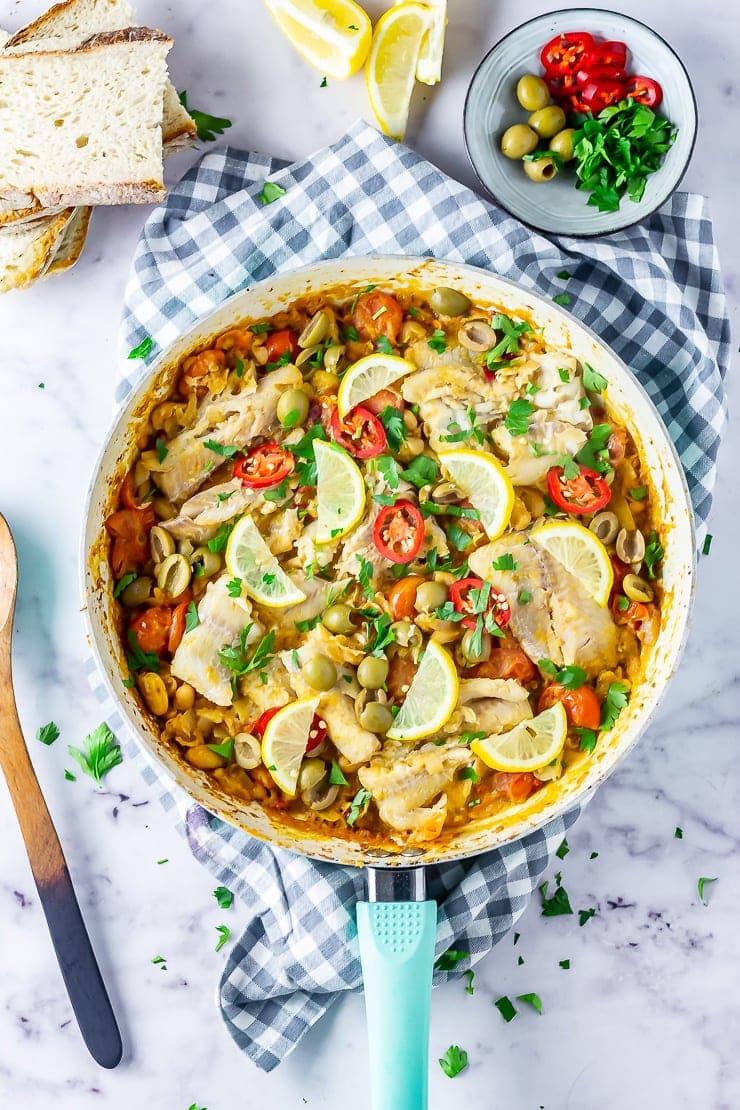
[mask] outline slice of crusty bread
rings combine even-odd
[[[64,0],[51,8],[37,19],[8,38],[5,45],[10,49],[36,50],[38,42],[55,39],[57,49],[74,50],[95,34],[120,30],[137,25],[136,13],[126,0]],[[162,124],[164,145],[171,148],[170,152],[187,148],[196,140],[196,127],[192,119],[180,102],[175,88],[168,79],[165,87]]]
[[[84,247],[92,210],[89,206],[81,206],[73,210],[73,214],[63,233],[57,243],[43,273],[42,278],[68,270],[78,261]]]
[[[43,273],[53,256],[74,213],[74,209],[69,208],[34,224],[17,228],[7,228],[0,231],[0,293],[28,285]]]
[[[162,172],[162,108],[167,55],[173,41],[161,32],[146,28],[129,28],[94,36],[75,51],[0,52],[0,210],[80,204],[149,203],[165,196]]]

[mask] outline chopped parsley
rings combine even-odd
[[[198,626],[200,622],[197,608],[194,601],[190,601],[186,612],[185,627],[185,633],[188,633]]]
[[[265,206],[274,202],[286,194],[286,189],[274,182],[266,181],[261,191],[258,195],[258,199]]]
[[[579,747],[581,751],[592,753],[596,746],[597,740],[597,732],[591,729],[583,727],[576,727],[572,729],[580,738],[580,743]]]
[[[526,590],[521,590],[519,594],[517,599],[519,603],[523,605],[528,603],[531,601],[532,595],[530,591]]]
[[[261,670],[272,658],[276,634],[274,628],[261,638],[254,649],[250,653],[247,643],[250,631],[254,626],[252,621],[241,630],[238,646],[230,646],[223,649],[218,652],[219,661],[232,673],[232,685],[236,685],[237,679],[243,675],[256,670]]]
[[[231,458],[235,455],[240,453],[242,449],[238,446],[234,445],[222,445],[215,441],[210,439],[203,442],[203,446],[218,455],[225,458]]]
[[[130,572],[122,576],[122,577],[116,584],[113,591],[114,598],[119,598],[122,593],[130,583],[134,581],[137,577],[136,572]]]
[[[355,327],[351,325],[349,325],[345,328],[344,337],[345,338],[352,341],[360,341],[360,336]]]
[[[365,789],[360,789],[352,800],[348,813],[346,817],[346,821],[349,826],[354,826],[358,818],[366,811],[373,794]]]
[[[324,75],[321,82],[319,87],[322,88],[326,88],[328,84],[327,79]]]
[[[502,996],[494,1002],[494,1004],[500,1013],[505,1022],[509,1023],[516,1015],[516,1009],[508,996]]]
[[[570,851],[568,843],[567,838],[564,838],[555,853],[558,858],[562,860]]]
[[[216,503],[220,504],[228,500],[236,491],[233,490],[226,492],[221,491],[216,494]]]
[[[331,766],[328,780],[330,785],[343,786],[348,786],[349,784],[341,769],[336,761],[332,759]]]
[[[517,1000],[532,1007],[537,1013],[541,1015],[543,1011],[543,1006],[539,995],[535,993],[528,993],[517,996]]]
[[[36,736],[37,740],[43,744],[49,746],[53,744],[58,738],[60,734],[60,730],[55,722],[51,721],[37,729]]]
[[[434,967],[437,970],[446,971],[453,970],[458,963],[466,959],[470,958],[470,951],[462,950],[449,949],[440,956],[435,962]]]
[[[474,994],[473,980],[474,982],[475,972],[471,969],[469,969],[464,973],[467,980],[466,987],[466,992],[470,995]]]
[[[450,543],[459,551],[464,552],[470,545],[472,540],[470,535],[453,522],[449,524],[446,531],[447,537]]]
[[[68,751],[85,773],[94,779],[97,784],[101,785],[103,777],[114,767],[122,763],[122,755],[120,747],[116,738],[106,723],[102,722],[96,729],[84,738],[84,750],[68,745]]]
[[[612,428],[610,424],[605,423],[594,425],[587,443],[578,452],[575,457],[578,462],[602,474],[608,474],[611,469],[607,444],[612,433]]]
[[[159,672],[160,668],[160,663],[159,656],[154,652],[146,652],[141,649],[135,629],[128,629],[127,638],[129,645],[129,650],[126,651],[126,657],[130,670],[135,671],[145,669],[151,671]]]
[[[65,780],[75,782],[77,777],[69,771],[70,770],[65,769],[64,774]]]
[[[210,551],[217,554],[225,549],[232,531],[236,524],[236,520],[224,523],[219,529],[214,536],[207,541],[207,546]]]
[[[388,614],[366,610],[360,610],[367,622],[369,640],[366,650],[368,654],[378,656],[382,655],[384,651],[391,643],[395,642],[395,634],[392,628],[392,619]]]
[[[683,832],[682,828],[677,826],[674,832],[674,838],[679,839],[683,839]]]
[[[491,318],[491,325],[493,329],[502,333],[502,339],[488,352],[486,357],[488,364],[497,360],[503,355],[513,355],[519,352],[520,342],[523,335],[532,331],[531,325],[525,321],[516,322],[504,314],[498,313]]]
[[[601,730],[607,730],[613,727],[621,712],[628,705],[629,695],[629,689],[624,683],[612,682],[608,688],[606,697],[602,705],[602,710],[600,726]]]
[[[526,399],[520,398],[511,402],[505,420],[505,427],[512,437],[524,436],[527,433],[530,419],[534,411],[534,406]]]
[[[166,971],[167,969],[166,958],[162,956],[157,956],[151,959],[151,963],[156,966],[157,964],[161,970]]]
[[[374,571],[373,564],[358,553],[355,558],[360,561],[360,569],[358,575],[358,582],[364,594],[367,598],[372,598],[374,594],[374,589],[372,583],[373,575]]]
[[[708,905],[708,901],[705,897],[705,888],[707,884],[714,883],[718,881],[717,877],[699,877],[697,884],[697,888],[699,896],[704,905]]]
[[[375,461],[377,470],[391,490],[394,491],[398,489],[400,481],[400,473],[398,463],[392,455],[379,455]]]
[[[564,292],[553,297],[553,302],[560,306],[568,306],[571,302],[571,298],[569,294]]]
[[[528,382],[525,388],[525,393],[532,396],[536,395],[540,390],[540,386],[533,382]]]
[[[587,391],[600,393],[607,389],[608,381],[602,374],[597,371],[587,363],[583,363],[583,383],[584,387]]]
[[[168,450],[165,441],[162,437],[157,437],[155,444],[158,460],[161,464],[164,461],[168,454]]]
[[[233,577],[226,585],[227,595],[233,598],[238,598],[241,596],[242,588],[242,580],[237,577]]]
[[[468,1055],[465,1050],[456,1045],[450,1045],[444,1055],[439,1058],[439,1063],[443,1071],[448,1077],[453,1078],[465,1069],[468,1065]]]
[[[629,489],[629,494],[630,498],[636,501],[643,501],[647,495],[647,486],[640,486]]]
[[[442,353],[446,350],[447,344],[445,331],[441,329],[436,329],[433,334],[431,339],[428,340],[428,346],[437,353]]]
[[[187,101],[187,93],[184,89],[179,95],[180,102],[192,118],[196,126],[198,140],[203,141],[215,141],[216,137],[232,126],[231,120],[213,116],[209,114],[188,106]]]
[[[510,551],[493,560],[491,564],[491,569],[498,571],[513,571],[517,569],[518,565]]]
[[[657,563],[661,562],[665,554],[663,546],[659,539],[655,531],[651,531],[649,535],[648,543],[646,547],[644,559],[650,580],[656,578],[655,568]]]
[[[425,455],[417,455],[401,473],[402,477],[420,489],[425,485],[434,483],[439,475],[439,468],[435,459]]]
[[[570,969],[570,959],[565,959],[558,962],[561,969],[568,970]]]
[[[617,607],[620,612],[625,612],[629,609],[630,605],[630,600],[624,594],[618,594],[617,597]]]
[[[540,668],[557,682],[561,685],[568,689],[579,689],[587,680],[587,673],[581,668],[575,665],[569,665],[559,668],[549,659],[544,658],[539,661]]]
[[[572,275],[567,269],[562,269],[556,274],[557,278],[564,281],[570,279]]]
[[[391,450],[397,452],[406,443],[408,436],[407,430],[403,420],[403,414],[399,409],[393,406],[386,406],[378,416],[385,430],[388,444]]]
[[[376,349],[382,353],[389,355],[393,354],[393,348],[390,341],[386,335],[381,335],[376,341],[375,345]]]
[[[227,909],[231,907],[233,903],[234,895],[229,889],[222,885],[216,888],[213,892],[213,896],[216,900],[220,908]]]
[[[233,760],[234,744],[234,738],[230,738],[221,743],[211,744],[206,745],[210,750],[229,761]]]
[[[460,769],[459,774],[459,778],[462,780],[469,780],[474,784],[480,782],[480,777],[479,775],[472,766],[467,766]]]
[[[255,324],[249,326],[249,330],[256,335],[271,333],[274,329],[272,323],[268,322],[263,322]]]
[[[153,346],[153,341],[150,336],[146,336],[137,346],[131,349],[127,357],[129,359],[145,359],[151,351]]]
[[[559,874],[556,878],[556,889],[553,896],[547,897],[547,893],[549,885],[547,881],[541,884],[539,888],[542,904],[541,916],[549,916],[572,915],[573,911],[569,899],[567,892],[560,884]]]
[[[305,432],[299,441],[291,446],[291,451],[298,461],[296,465],[295,472],[299,485],[313,487],[317,482],[317,469],[314,450],[314,441],[318,439],[326,442],[327,436],[321,424],[317,422]]]
[[[219,937],[214,950],[217,952],[226,944],[230,937],[232,931],[225,925],[219,925],[215,927]]]
[[[585,910],[579,910],[578,917],[579,915],[579,926],[582,927],[596,914],[596,910],[593,908]]]
[[[318,626],[321,622],[322,614],[319,613],[310,618],[299,621],[294,621],[295,626],[298,631],[303,633],[309,631]]]
[[[702,555],[706,556],[709,555],[713,538],[712,534],[708,533],[705,538],[703,543],[702,550]]]

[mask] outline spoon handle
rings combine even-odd
[[[121,1037],[77,900],[61,846],[27,751],[16,709],[10,673],[8,652],[0,647],[0,671],[6,678],[0,685],[0,760],[22,833],[36,886],[65,984],[82,1036],[92,1056],[103,1067],[114,1068],[122,1057]]]

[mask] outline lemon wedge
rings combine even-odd
[[[417,67],[423,41],[431,26],[432,14],[428,6],[417,3],[409,2],[389,8],[376,24],[366,68],[366,85],[371,108],[383,132],[396,140],[402,140],[405,133]]]
[[[413,363],[398,356],[377,353],[362,358],[352,365],[342,377],[337,397],[338,414],[341,420],[354,408],[394,382],[417,369]]]
[[[336,445],[316,439],[314,448],[317,470],[317,543],[324,544],[341,537],[353,529],[363,516],[366,500],[366,492],[363,476],[357,465],[346,451]]]
[[[245,515],[238,521],[230,535],[225,552],[226,568],[231,575],[240,580],[244,592],[258,602],[271,608],[284,608],[304,601],[306,596],[290,579],[268,547],[251,516]]]
[[[544,548],[581,582],[587,591],[599,605],[606,607],[613,583],[613,567],[606,548],[596,535],[583,525],[569,521],[553,521],[542,525],[531,532],[531,539]]]
[[[499,463],[491,455],[467,449],[459,449],[439,452],[438,457],[450,480],[480,513],[481,522],[490,540],[494,540],[501,536],[509,523],[514,503],[514,491],[511,481]]]
[[[427,644],[418,669],[413,679],[400,710],[392,726],[387,733],[388,738],[407,741],[415,741],[438,732],[451,716],[456,706],[459,692],[459,682],[455,663],[447,651],[432,639]]]
[[[425,5],[431,10],[431,23],[428,31],[423,40],[416,68],[416,76],[417,80],[428,85],[433,85],[440,82],[447,21],[447,0],[424,0]],[[405,4],[409,0],[396,0],[396,5]]]
[[[522,722],[507,732],[489,736],[485,739],[471,741],[471,751],[486,765],[496,770],[512,773],[533,771],[546,766],[558,757],[563,748],[567,733],[567,718],[563,704],[559,702],[538,715]]]
[[[280,29],[299,53],[322,74],[337,80],[342,80],[358,72],[367,58],[372,38],[372,24],[366,12],[353,0],[265,0],[266,6]]]
[[[319,703],[319,697],[296,700],[285,706],[269,721],[264,733],[261,748],[262,761],[275,782],[281,790],[290,795],[295,795],[301,763],[306,751],[312,722]]]

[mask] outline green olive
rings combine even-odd
[[[471,302],[469,298],[455,289],[447,287],[436,287],[429,296],[429,304],[433,311],[441,315],[454,317],[464,315],[470,310]]]
[[[333,661],[323,654],[319,653],[315,655],[302,666],[301,672],[305,682],[317,691],[328,691],[333,687],[337,679],[337,670]]]
[[[338,603],[328,607],[323,614],[322,619],[322,623],[326,629],[335,634],[348,634],[355,631],[355,627],[352,622],[352,609],[346,604]]]
[[[120,599],[123,605],[127,607],[136,607],[143,604],[150,599],[152,588],[152,581],[150,577],[142,576],[135,579],[126,586],[120,595]]]
[[[540,138],[550,139],[564,128],[566,123],[566,118],[564,110],[556,105],[551,105],[539,109],[531,114],[528,121],[529,127],[535,131]]]
[[[463,636],[460,647],[461,653],[466,660],[470,663],[477,663],[489,659],[492,648],[492,638],[487,632],[483,632],[479,638],[480,642],[476,644],[476,631],[472,629],[468,629]]]
[[[206,546],[199,546],[193,551],[189,558],[190,564],[196,576],[205,577],[210,577],[220,571],[222,567],[222,557],[217,553],[212,551]]]
[[[501,140],[501,152],[510,159],[519,160],[526,154],[534,150],[537,145],[538,139],[537,133],[525,124],[517,124],[508,128],[504,133]]]
[[[388,660],[384,657],[366,656],[357,667],[357,678],[360,685],[366,689],[380,689],[386,681],[389,668]]]
[[[155,564],[162,562],[167,556],[175,553],[176,547],[175,541],[171,534],[165,529],[156,524],[151,530],[149,536],[150,550],[152,558]]]
[[[389,707],[378,702],[369,701],[362,710],[359,717],[359,721],[363,728],[378,734],[385,734],[391,726],[394,719]]]
[[[448,596],[448,592],[447,588],[443,583],[434,581],[425,581],[418,587],[415,597],[414,606],[417,612],[429,612],[444,604]]]
[[[191,565],[183,554],[170,554],[156,568],[157,586],[171,598],[179,597],[190,584],[192,573]]]
[[[331,326],[331,319],[328,313],[324,310],[318,310],[305,326],[298,338],[298,345],[302,348],[307,348],[322,343],[328,334]]]
[[[282,393],[277,403],[277,417],[284,428],[289,429],[303,424],[307,417],[309,409],[309,400],[307,394],[301,389],[288,389]]]
[[[549,149],[559,155],[562,162],[567,162],[572,160],[574,156],[573,139],[575,132],[575,128],[568,128],[558,131],[550,140],[549,145]]]
[[[526,74],[519,79],[516,88],[517,99],[523,108],[531,112],[541,109],[548,105],[550,101],[550,95],[547,85],[541,77],[531,74]]]
[[[526,175],[534,182],[545,182],[553,179],[557,174],[557,167],[553,158],[547,156],[530,161],[528,160],[523,161],[523,167]]]

